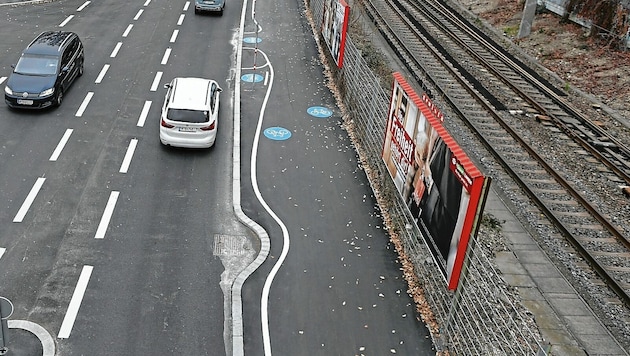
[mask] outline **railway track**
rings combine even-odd
[[[363,0],[366,11],[408,70],[420,83],[429,82],[434,92],[421,84],[430,96],[439,96],[471,130],[554,227],[555,235],[548,238],[568,240],[582,257],[621,302],[630,308],[630,225],[628,216],[620,207],[628,204],[621,188],[630,186],[630,149],[598,123],[568,103],[565,94],[508,53],[480,31],[468,24],[460,15],[437,1],[421,1],[391,0],[379,1]]]

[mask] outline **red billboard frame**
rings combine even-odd
[[[350,9],[349,5],[343,0],[324,0],[323,17],[321,27],[321,32],[332,56],[339,69],[342,68],[345,49],[345,46]]]
[[[419,97],[399,72],[394,74],[394,81],[383,146],[382,157],[395,184],[433,256],[447,283],[448,289],[454,290],[458,284],[469,242],[475,237],[489,187],[490,179],[482,174],[443,126],[444,116],[425,94]]]

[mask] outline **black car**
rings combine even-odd
[[[59,106],[63,100],[63,96],[75,79],[83,74],[84,66],[84,46],[76,33],[63,31],[48,31],[40,34],[29,44],[20,57],[16,65],[12,66],[13,71],[7,81],[5,89],[5,101],[9,107],[30,108],[44,108],[52,105]]]

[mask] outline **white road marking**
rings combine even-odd
[[[75,115],[76,117],[80,117],[82,116],[90,101],[94,94],[94,92],[88,92],[82,103],[77,111]]]
[[[187,11],[189,7],[190,3],[191,2],[187,1],[186,2],[183,8],[183,11]]]
[[[160,71],[159,70],[156,74],[150,89],[150,91],[156,91],[161,80],[162,74],[164,74]]]
[[[6,248],[0,248],[0,258],[2,258],[2,257],[6,251]]]
[[[0,77],[0,84],[2,84],[7,78],[8,77]]]
[[[111,59],[112,58],[116,57],[122,45],[122,42],[118,42],[110,55]]]
[[[148,113],[152,103],[152,101],[145,101],[145,103],[142,110],[139,118],[137,124],[138,127],[143,127],[145,122],[148,115]]]
[[[161,64],[164,65],[168,63],[168,60],[170,56],[171,50],[171,48],[167,48],[165,51],[165,52],[161,61]]]
[[[262,292],[261,305],[261,313],[263,344],[265,355],[272,355],[271,342],[269,328],[269,323],[268,308],[270,289],[275,277],[289,252],[290,244],[290,237],[287,227],[266,202],[259,189],[257,181],[257,155],[264,117],[274,80],[274,70],[273,66],[264,52],[260,51],[264,58],[270,70],[269,77],[269,85],[266,92],[259,115],[257,127],[253,145],[250,166],[250,178],[257,198],[267,212],[276,222],[281,228],[283,236],[283,245],[281,253],[272,268],[265,281]]]
[[[36,197],[38,193],[46,179],[46,178],[41,177],[38,178],[22,205],[15,217],[14,216],[13,222],[22,222],[31,205]]]
[[[76,11],[80,12],[81,11],[91,3],[91,1],[88,1],[84,2],[79,8],[78,7]]]
[[[174,43],[175,42],[178,35],[179,30],[175,29],[177,30],[174,30],[169,42],[172,43]]]
[[[177,25],[182,25],[183,22],[185,17],[185,14],[181,14],[178,20]]]
[[[91,274],[93,270],[93,266],[85,265],[83,268],[66,313],[61,326],[58,336],[58,338],[64,339],[69,337],[75,321],[87,287]]]
[[[97,84],[101,83],[106,73],[110,67],[110,65],[109,64],[105,64],[97,77],[95,81],[96,85]]]
[[[142,5],[146,7],[147,6],[150,4],[151,0],[146,0],[144,4]]]
[[[56,148],[49,159],[49,161],[56,161],[58,158],[69,139],[73,131],[73,129],[67,129],[64,134],[57,146]]]
[[[70,15],[58,26],[60,27],[64,27],[74,16],[75,15]]]
[[[128,26],[122,35],[123,38],[127,37],[131,30],[132,30],[133,26],[133,24],[129,24]]]
[[[112,215],[119,195],[119,191],[112,191],[108,200],[107,204],[100,222],[95,235],[95,239],[103,239],[107,230]]]
[[[121,173],[127,173],[129,167],[138,142],[138,140],[133,138],[130,142],[125,155],[119,171]]]
[[[142,9],[140,9],[137,13],[133,19],[134,20],[138,20],[142,14],[144,10]]]

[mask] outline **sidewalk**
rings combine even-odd
[[[532,313],[545,341],[551,345],[550,354],[555,356],[596,355],[628,355],[602,324],[599,319],[562,275],[512,213],[492,188],[484,211],[504,222],[502,226],[503,232],[507,239],[511,251],[497,253],[496,263],[506,282],[519,290],[524,305]]]

